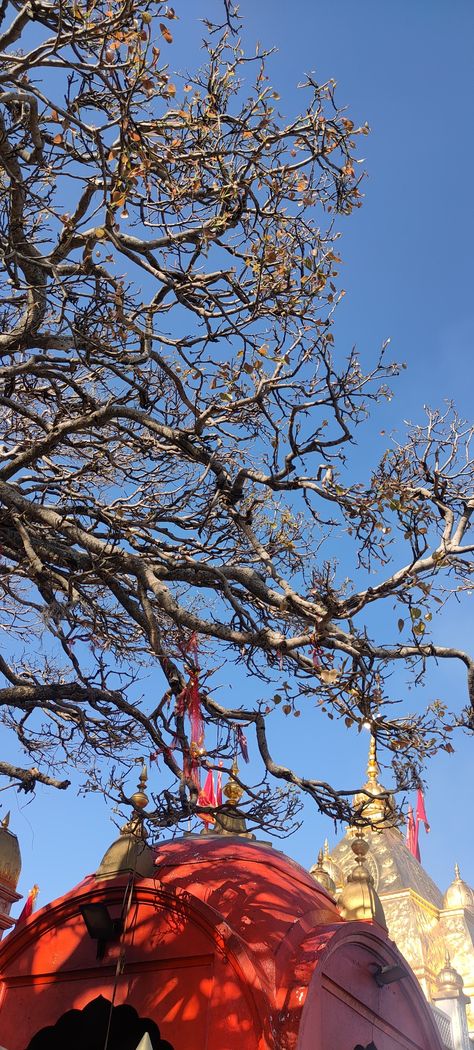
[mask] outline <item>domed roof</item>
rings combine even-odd
[[[15,891],[17,886],[21,870],[21,855],[17,837],[9,830],[9,812],[0,824],[0,883],[2,882]]]
[[[450,995],[462,992],[464,982],[460,974],[454,968],[451,964],[449,953],[446,952],[445,964],[439,973],[437,977],[438,995],[443,996],[443,993],[447,993]]]
[[[109,847],[103,857],[96,873],[96,878],[105,878],[112,877],[124,872],[134,872],[141,877],[152,877],[154,872],[154,852],[142,837],[131,827],[125,826],[120,835]]]
[[[469,908],[474,909],[474,891],[460,876],[459,866],[455,864],[455,878],[445,893],[443,900],[444,909]]]
[[[342,921],[334,900],[300,865],[269,845],[251,841],[240,836],[224,836],[210,834],[185,836],[162,844],[156,850],[155,878],[163,887],[174,892],[182,890],[212,906],[239,934],[250,945],[267,944],[271,953],[281,941],[289,926],[304,915],[317,912],[321,923],[333,924]]]
[[[326,868],[324,864],[324,856],[323,851],[321,848],[318,854],[317,863],[310,868],[310,875],[312,875],[316,882],[323,887],[332,895],[334,895],[336,891],[336,884],[330,873]]]

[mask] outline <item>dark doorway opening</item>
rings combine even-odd
[[[89,1002],[82,1010],[72,1009],[63,1014],[54,1025],[41,1029],[31,1040],[26,1050],[91,1050],[104,1050],[110,1018],[110,1026],[107,1050],[136,1050],[141,1039],[148,1034],[153,1050],[175,1050],[169,1042],[161,1038],[157,1024],[151,1018],[141,1018],[133,1007],[127,1004],[113,1007],[111,1002],[102,995]]]

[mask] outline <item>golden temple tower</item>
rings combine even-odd
[[[364,861],[373,879],[373,885],[382,905],[390,938],[394,941],[416,975],[429,1002],[434,1006],[439,1005],[440,988],[446,968],[446,957],[450,958],[450,965],[459,977],[459,994],[464,1000],[470,1037],[474,1039],[474,891],[461,877],[458,865],[455,866],[455,878],[444,895],[406,845],[404,834],[393,824],[394,810],[390,795],[380,782],[375,739],[371,737],[366,781],[363,791],[354,797],[355,811],[371,821],[363,833],[370,846]],[[322,858],[310,871],[317,881],[320,866],[336,885],[336,894],[342,895],[353,866],[353,844],[356,828],[349,828],[331,852],[326,845]]]

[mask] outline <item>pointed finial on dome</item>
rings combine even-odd
[[[5,816],[1,822],[1,827],[5,829],[6,831],[9,827],[10,819],[10,811],[8,811]]]
[[[147,841],[143,812],[148,804],[149,800],[145,790],[148,778],[147,767],[142,757],[136,761],[143,763],[138,782],[137,789],[131,796],[129,800],[133,807],[133,811],[130,820],[121,828],[119,837],[107,850],[96,872],[96,878],[108,878],[126,872],[132,872],[136,875],[144,877],[151,877],[154,873],[154,854]]]
[[[347,920],[366,920],[377,921],[385,930],[387,927],[383,907],[374,886],[373,878],[365,862],[365,857],[369,850],[369,844],[363,835],[362,829],[358,829],[351,843],[351,848],[356,858],[356,865],[348,876],[347,881],[338,900],[341,916]]]
[[[367,774],[368,780],[371,780],[377,783],[378,781],[379,768],[377,760],[376,749],[376,737],[371,733],[370,739],[369,752],[367,768]]]
[[[238,804],[243,795],[243,790],[237,781],[239,770],[238,764],[236,759],[234,759],[229,779],[224,787],[223,792],[228,800],[230,805],[234,806]]]
[[[449,951],[445,949],[445,962],[443,967],[439,972],[437,976],[437,994],[434,998],[464,998],[463,993],[463,979],[456,969],[452,965]]]
[[[354,806],[358,817],[362,817],[372,828],[380,829],[393,826],[396,818],[396,813],[390,792],[379,782],[379,766],[377,761],[376,744],[376,735],[371,734],[367,767],[367,778],[362,790],[354,796]]]
[[[145,809],[149,801],[148,797],[145,790],[147,784],[148,776],[147,768],[143,758],[136,760],[142,763],[142,768],[137,787],[137,791],[131,796],[130,800],[133,804],[134,810],[138,813]]]
[[[317,864],[310,868],[310,873],[318,884],[328,891],[333,896],[336,890],[336,885],[330,874],[324,866],[324,855],[322,847],[318,853]]]
[[[223,793],[228,801],[227,805],[230,809],[226,812],[224,808],[220,813],[216,814],[214,833],[224,835],[236,835],[250,839],[255,839],[254,835],[247,831],[245,817],[232,811],[237,807],[244,793],[244,789],[240,785],[237,780],[239,769],[236,758],[234,760],[229,778],[223,789]]]
[[[467,908],[474,910],[474,891],[470,885],[465,882],[461,877],[459,865],[456,863],[454,867],[455,877],[451,884],[444,895],[443,902],[443,906],[448,909]]]
[[[329,856],[329,844],[327,836],[324,841],[324,856],[325,858]]]

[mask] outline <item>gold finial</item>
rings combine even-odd
[[[369,844],[363,835],[362,830],[358,829],[351,843],[351,848],[356,858],[357,862],[352,872],[348,875],[346,883],[339,898],[340,913],[345,920],[375,920],[386,930],[386,922],[382,904],[375,889],[372,876],[365,862],[365,857],[369,850]]]
[[[137,791],[132,795],[130,800],[132,803],[135,810],[139,813],[146,808],[149,801],[149,799],[145,791],[148,778],[147,768],[143,758],[138,760],[143,763],[142,768],[137,787]]]
[[[324,856],[325,858],[329,857],[329,844],[327,836],[324,841]]]
[[[254,835],[247,831],[245,817],[237,812],[226,811],[226,806],[223,811],[216,814],[214,833],[222,835],[236,835],[250,839],[255,839]],[[229,779],[224,787],[223,792],[227,799],[229,807],[237,807],[238,804],[244,793],[244,789],[239,785],[236,779],[239,771],[237,762],[235,758],[232,766]]]
[[[381,828],[394,825],[396,814],[392,799],[388,795],[387,791],[379,781],[379,766],[377,761],[376,744],[376,737],[371,733],[367,769],[367,780],[362,790],[354,796],[354,808],[358,811],[357,815],[362,817],[369,823],[372,828]]]
[[[9,827],[10,819],[10,811],[8,811],[5,816],[1,822],[1,827],[5,829],[6,831]]]
[[[244,791],[238,783],[236,779],[238,775],[239,771],[237,760],[234,758],[230,777],[223,790],[224,794],[229,801],[229,804],[234,806],[238,804],[243,795]]]
[[[143,758],[137,759],[137,761],[142,763],[142,767],[136,791],[130,796],[130,802],[133,807],[133,812],[131,818],[121,829],[121,836],[133,835],[140,838],[145,839],[146,837],[143,818],[143,812],[148,804],[149,800],[148,796],[145,791],[148,777],[147,768]]]
[[[460,879],[461,878],[460,873],[460,869],[458,863],[455,863],[454,869],[455,871],[455,875],[456,879]]]
[[[367,776],[369,781],[373,781],[378,784],[379,767],[377,762],[376,749],[376,741],[375,736],[371,733],[367,769]]]

